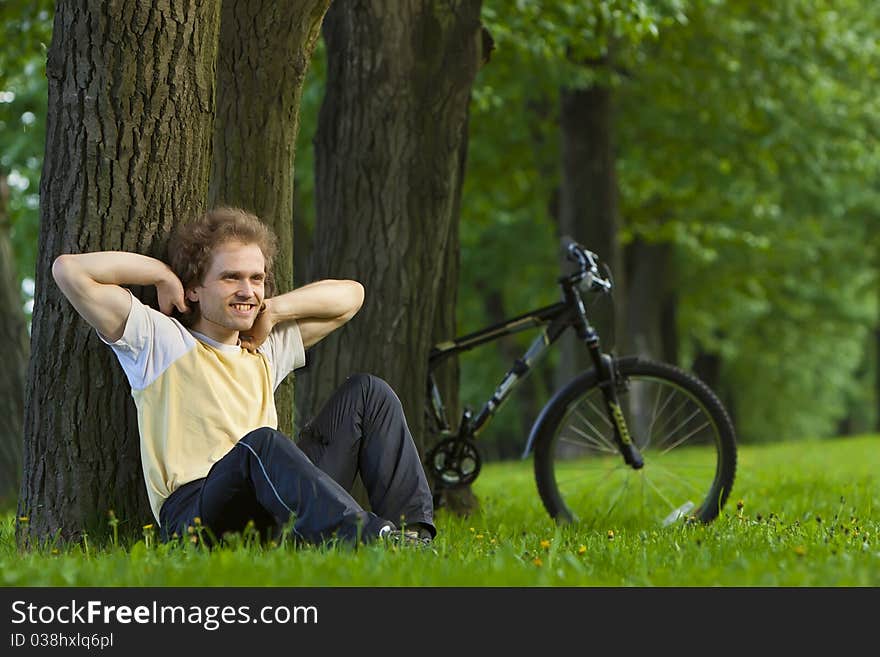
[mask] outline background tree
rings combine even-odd
[[[267,0],[256,1],[227,0],[223,3],[217,71],[217,108],[214,137],[214,153],[208,205],[225,204],[245,207],[271,225],[279,239],[279,252],[275,269],[276,295],[289,291],[293,285],[293,193],[295,144],[299,126],[299,109],[304,79],[330,0],[284,3]],[[275,393],[279,419],[279,430],[293,436],[293,377],[287,377]]]
[[[61,0],[57,5],[46,71],[49,82],[47,135],[41,189],[41,208],[31,352],[25,401],[24,476],[17,514],[29,518],[18,526],[20,538],[43,539],[58,533],[65,539],[100,530],[108,509],[124,520],[123,529],[137,527],[150,517],[143,485],[135,410],[126,381],[112,353],[77,315],[51,280],[51,262],[61,253],[100,250],[131,250],[162,258],[168,234],[177,223],[202,211],[207,194],[214,109],[214,70],[220,19],[218,5],[190,0],[132,3],[106,13],[102,3]],[[153,290],[138,290],[148,299]]]
[[[875,272],[869,243],[877,225],[877,189],[863,182],[877,178],[880,161],[867,136],[877,131],[876,78],[878,11],[873,3],[790,1],[771,6],[749,0],[698,4],[639,53],[618,93],[622,212],[627,218],[623,239],[668,245],[674,254],[662,278],[677,292],[678,359],[686,368],[711,363],[712,382],[734,412],[740,437],[747,442],[834,435],[842,418],[853,414],[852,430],[871,428],[876,411],[869,361],[869,330],[876,320]]]
[[[24,391],[29,345],[29,337],[24,310],[27,296],[21,292],[24,273],[32,273],[36,238],[35,224],[40,155],[45,135],[45,80],[43,76],[44,44],[48,43],[51,29],[50,3],[45,0],[34,2],[9,0],[0,14],[0,34],[5,45],[0,52],[0,281],[3,287],[3,302],[0,323],[7,347],[6,366],[0,380],[0,397],[4,405],[0,422],[0,509],[14,508],[21,480],[22,460],[22,432]]]
[[[6,507],[17,494],[21,480],[22,460],[22,424],[25,380],[28,352],[28,335],[18,286],[14,284],[17,280],[9,234],[9,217],[6,209],[9,192],[6,175],[0,170],[0,282],[0,300],[2,309],[0,316],[0,338],[6,346],[4,376],[0,378],[0,508]]]
[[[877,11],[861,2],[811,3],[794,0],[771,7],[731,0],[726,2],[633,4],[601,3],[608,29],[600,32],[589,14],[564,2],[538,8],[533,2],[517,3],[515,11],[486,2],[484,19],[499,45],[492,64],[477,78],[463,216],[461,315],[466,329],[480,325],[486,317],[473,280],[498,282],[505,305],[515,312],[541,299],[552,301],[556,291],[546,286],[559,268],[539,255],[554,251],[552,218],[558,211],[559,114],[552,99],[561,87],[589,88],[595,81],[573,67],[568,48],[574,29],[584,37],[578,41],[601,55],[603,39],[614,38],[615,66],[606,80],[613,90],[621,244],[626,250],[628,333],[619,350],[640,347],[709,377],[735,412],[743,441],[835,435],[840,417],[853,416],[852,430],[874,426],[877,405],[868,328],[876,323],[875,271],[870,263],[869,231],[876,232],[875,189],[860,182],[876,178],[877,159],[867,135],[876,135],[875,88]],[[462,361],[463,397],[483,396],[505,364],[490,353]],[[501,414],[480,439],[492,446],[528,430],[511,425],[515,414]],[[834,372],[815,365],[834,361]]]
[[[316,136],[316,222],[310,271],[313,278],[355,278],[366,286],[366,301],[355,320],[320,343],[313,354],[313,368],[299,379],[305,390],[297,396],[301,413],[310,417],[347,375],[364,370],[385,378],[400,396],[416,442],[422,447],[423,410],[428,353],[435,319],[435,305],[461,172],[463,133],[470,91],[482,54],[478,0],[439,2],[424,0],[388,6],[377,3],[338,2],[331,6],[323,25],[328,57],[326,88]]]
[[[462,221],[462,287],[460,293],[462,333],[559,299],[559,235],[571,235],[601,254],[611,267],[615,280],[617,330],[612,330],[612,308],[606,299],[593,299],[588,311],[602,333],[604,347],[626,350],[627,337],[622,326],[627,290],[621,243],[614,126],[620,119],[613,103],[620,76],[643,43],[655,39],[676,16],[684,2],[643,3],[619,0],[587,6],[574,2],[485,3],[482,17],[498,46],[491,65],[482,71],[475,85],[469,172],[465,185]],[[586,366],[585,351],[572,335],[564,337],[559,348],[521,384],[507,410],[496,417],[479,439],[490,458],[518,456],[538,411],[555,387]],[[488,352],[462,357],[462,395],[465,400],[485,400],[514,354],[521,355],[535,334],[527,332],[502,340],[501,358]],[[614,65],[608,60],[614,50]]]

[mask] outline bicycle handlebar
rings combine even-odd
[[[602,277],[599,271],[600,261],[598,255],[584,247],[570,237],[566,236],[562,238],[562,244],[568,259],[579,264],[579,271],[576,275],[578,279],[578,285],[584,291],[610,292],[612,288],[611,279]]]

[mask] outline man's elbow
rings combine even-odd
[[[341,321],[340,325],[345,323],[352,319],[362,306],[365,298],[365,291],[363,285],[356,281],[350,280],[345,282],[347,283],[349,297],[347,301],[348,310],[339,317]]]
[[[58,286],[64,291],[68,287],[73,270],[76,266],[72,254],[61,254],[54,261],[51,269],[53,278]]]
[[[365,298],[365,290],[363,285],[357,281],[351,281],[353,301],[353,310],[352,315],[356,313],[362,306]]]

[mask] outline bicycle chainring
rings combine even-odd
[[[481,458],[476,445],[472,440],[456,438],[446,438],[435,445],[429,452],[426,459],[428,470],[433,476],[439,486],[445,488],[454,488],[468,485],[475,481],[481,469]]]

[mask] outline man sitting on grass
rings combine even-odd
[[[364,289],[351,280],[322,280],[273,298],[272,266],[277,247],[275,235],[256,217],[238,208],[217,208],[181,228],[170,244],[171,266],[148,256],[124,252],[100,252],[58,256],[51,271],[61,291],[116,355],[128,379],[137,409],[143,470],[150,504],[165,540],[199,521],[214,536],[244,529],[249,521],[277,536],[292,517],[295,537],[317,544],[335,537],[348,543],[369,542],[381,536],[397,541],[428,543],[434,536],[432,496],[398,398],[384,381],[372,375],[353,375],[337,389],[317,416],[303,428],[298,445],[278,431],[273,392],[290,372],[305,364],[305,350],[350,320],[363,304]],[[160,312],[146,306],[120,285],[156,285]],[[358,472],[366,486],[372,512],[367,512],[348,494]]]

